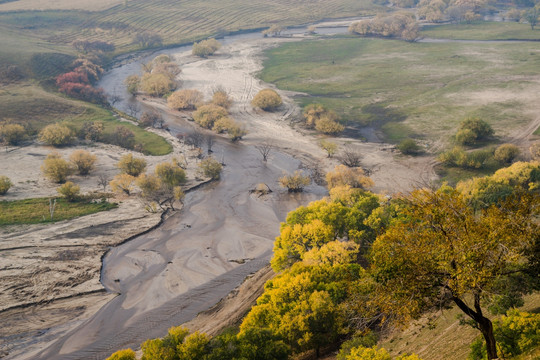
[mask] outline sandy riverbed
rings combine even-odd
[[[136,233],[152,227],[160,221],[159,214],[147,214],[137,200],[125,199],[118,209],[52,225],[35,225],[2,229],[2,254],[0,268],[3,272],[2,291],[4,311],[0,313],[5,324],[0,335],[3,351],[12,359],[23,353],[25,358],[32,357],[32,353],[67,333],[111,299],[111,295],[98,293],[103,290],[99,280],[100,258],[107,248]],[[250,133],[243,140],[244,145],[252,145],[264,141],[270,141],[281,150],[299,159],[307,166],[327,171],[337,164],[336,159],[328,159],[317,145],[317,138],[290,126],[291,120],[299,116],[300,111],[287,93],[281,91],[285,104],[278,113],[266,113],[252,109],[249,103],[255,92],[268,86],[254,77],[262,65],[261,51],[267,47],[296,39],[259,39],[225,45],[217,56],[208,59],[198,59],[188,53],[174,54],[182,69],[181,79],[184,88],[196,88],[204,92],[208,98],[217,85],[227,89],[235,101],[231,112],[233,117],[244,124]],[[263,240],[257,233],[254,225],[251,237],[227,244],[221,243],[217,249],[210,249],[211,257],[205,255],[205,251],[195,251],[189,261],[166,264],[167,268],[173,266],[176,274],[187,274],[185,279],[166,277],[159,281],[161,288],[152,288],[152,292],[169,294],[160,302],[164,303],[179,292],[194,288],[208,281],[210,276],[218,276],[235,267],[233,254],[240,254],[239,260],[256,257],[271,249],[271,236],[277,229],[278,220],[273,220],[276,229],[267,229]],[[350,148],[356,148],[364,154],[363,166],[371,171],[376,191],[404,191],[435,178],[430,157],[404,158],[395,155],[390,145],[365,143],[352,139],[336,138],[335,141]],[[2,155],[1,162],[9,165],[7,172],[16,184],[7,199],[54,195],[57,188],[41,178],[39,166],[50,149],[31,145]],[[96,176],[101,173],[112,174],[116,172],[113,165],[124,150],[103,145],[88,148],[98,156],[100,164],[94,176],[74,179],[86,191],[98,188]],[[124,280],[141,270],[131,268],[134,257],[123,267],[110,270]],[[223,225],[228,227],[232,238],[240,232],[232,219],[223,219]],[[254,204],[250,199],[234,195],[237,205]],[[208,243],[197,243],[197,248],[205,249],[212,246],[214,240],[208,237]],[[156,298],[150,302],[136,303],[139,310],[156,303]],[[279,167],[279,154],[274,154],[269,162]],[[165,159],[161,157],[146,158],[152,165]],[[272,217],[271,208],[253,207]],[[153,261],[141,253],[136,259],[143,261]],[[214,326],[207,325],[191,325],[197,328],[208,329]],[[61,153],[66,157],[73,149],[62,149]],[[30,328],[23,325],[29,322],[41,324]],[[180,283],[178,289],[172,289],[173,283]],[[26,308],[15,307],[22,304],[31,305]],[[200,214],[193,213],[193,219],[200,218]],[[178,152],[187,151],[178,147]],[[33,178],[36,182],[25,182]],[[199,269],[206,269],[203,275]],[[70,352],[63,344],[64,351]]]

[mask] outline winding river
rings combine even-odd
[[[249,275],[264,267],[270,260],[274,239],[279,233],[279,223],[283,221],[288,211],[324,196],[327,190],[314,184],[307,187],[305,193],[289,194],[278,186],[278,179],[284,172],[292,172],[303,165],[298,160],[277,150],[273,151],[267,163],[262,162],[260,153],[254,147],[230,142],[217,136],[213,148],[217,158],[224,158],[225,166],[220,180],[188,194],[183,209],[169,218],[157,229],[110,250],[103,260],[102,282],[107,291],[120,294],[88,320],[40,353],[38,359],[104,359],[116,350],[129,347],[137,348],[145,339],[164,336],[168,328],[189,321],[199,313],[211,307],[236,287]],[[126,113],[135,100],[126,93],[123,82],[126,77],[139,72],[142,63],[162,53],[168,54],[190,51],[188,46],[160,51],[117,66],[105,75],[99,85],[109,94],[119,95],[122,99],[114,105]],[[192,127],[179,118],[163,113],[172,133],[192,131]],[[257,198],[248,192],[259,183],[266,183],[274,192],[267,197]],[[224,38],[223,42],[228,43],[261,37],[260,33],[249,33]],[[319,29],[325,33],[346,32],[345,27]],[[306,32],[306,28],[297,28],[294,33]]]

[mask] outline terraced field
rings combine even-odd
[[[312,22],[326,18],[336,18],[374,13],[379,8],[367,0],[298,0],[294,1],[280,0],[269,1],[259,0],[188,0],[184,1],[170,0],[147,1],[143,0],[131,0],[106,10],[91,12],[75,10],[71,11],[39,11],[3,12],[0,7],[0,24],[8,25],[28,34],[36,34],[49,43],[61,45],[68,44],[79,38],[95,39],[111,41],[118,45],[120,52],[133,50],[132,40],[135,34],[146,31],[152,31],[162,36],[164,44],[173,44],[186,42],[221,33],[268,27],[277,23],[288,26]]]

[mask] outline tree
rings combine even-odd
[[[135,352],[131,349],[124,349],[117,351],[105,360],[136,360],[136,356]]]
[[[163,128],[164,120],[160,112],[159,112],[155,110],[151,110],[153,111],[145,112],[143,113],[140,119],[140,124],[144,127],[146,127]]]
[[[197,90],[193,89],[184,89],[182,90],[178,90],[174,92],[168,97],[167,102],[169,107],[176,110],[191,110],[197,108],[197,106],[203,102],[203,96],[201,92]]]
[[[163,174],[163,169],[159,171],[163,178],[161,178],[157,175],[149,175],[143,174],[137,178],[136,183],[138,187],[142,190],[141,197],[150,203],[157,204],[162,210],[166,210],[163,205],[168,204],[173,211],[174,209],[174,201],[177,200],[181,201],[184,196],[180,186],[175,185],[175,184],[184,182],[178,180],[174,175],[168,174]],[[169,180],[169,182],[165,182],[164,179]]]
[[[79,138],[87,140],[96,141],[103,141],[104,123],[100,121],[90,122],[88,121],[83,123],[83,125],[79,133]]]
[[[72,144],[75,140],[75,134],[73,130],[66,126],[56,123],[55,124],[51,124],[42,129],[39,135],[39,139],[46,144],[59,147],[68,145]]]
[[[135,95],[138,91],[141,79],[140,76],[136,75],[132,75],[128,76],[124,82],[125,82],[127,89],[127,90],[131,95]]]
[[[271,35],[275,37],[275,36],[279,36],[281,33],[281,32],[285,30],[282,26],[275,24],[269,28],[263,31],[262,33],[266,36]]]
[[[10,179],[6,176],[0,176],[0,195],[5,195],[12,186],[12,183]]]
[[[522,19],[527,22],[528,22],[531,27],[531,30],[534,30],[534,28],[538,23],[538,21],[540,14],[539,10],[536,6],[524,12]]]
[[[135,177],[126,173],[122,173],[115,176],[110,182],[111,189],[115,192],[127,194],[129,196],[133,190],[133,186],[135,179]]]
[[[233,101],[227,92],[223,89],[216,89],[218,90],[214,91],[211,103],[215,105],[220,106],[228,110],[231,106]]]
[[[321,104],[310,104],[304,107],[303,115],[305,122],[306,127],[311,128],[315,126],[316,121],[320,119],[322,115],[323,115],[329,111]],[[337,114],[336,117],[334,120],[338,119],[337,118]]]
[[[17,145],[26,138],[26,132],[23,126],[18,124],[5,124],[0,126],[0,142],[6,145]]]
[[[97,157],[84,150],[77,150],[70,155],[70,161],[74,164],[77,170],[80,175],[87,175],[94,168]]]
[[[397,147],[400,152],[405,155],[415,155],[419,153],[421,151],[421,147],[417,144],[415,140],[411,139],[405,139],[399,143]]]
[[[157,165],[155,169],[155,173],[162,182],[170,187],[174,187],[182,185],[186,180],[186,175],[184,170],[177,164],[173,162],[165,162]]]
[[[221,118],[226,117],[229,115],[228,111],[223,107],[211,104],[207,104],[209,105],[204,105],[199,107],[193,114],[193,118],[197,124],[205,128],[209,129],[213,128],[215,122]]]
[[[319,147],[321,147],[327,153],[327,157],[330,158],[335,154],[338,148],[338,145],[332,141],[326,140],[325,141],[324,139],[319,141]]]
[[[124,126],[120,125],[115,128],[114,132],[110,135],[109,140],[111,144],[117,145],[126,149],[130,149],[133,148],[135,139],[135,134],[128,128]]]
[[[403,199],[406,203],[395,222],[374,243],[372,249],[373,273],[379,285],[376,292],[378,304],[384,313],[403,321],[418,317],[423,311],[435,309],[448,302],[453,302],[470,318],[486,340],[488,359],[497,359],[497,349],[491,320],[484,314],[483,301],[493,300],[498,296],[513,298],[530,290],[531,280],[527,280],[528,255],[540,231],[536,218],[539,214],[540,198],[525,193],[476,213],[466,202],[460,193],[447,186],[435,191],[419,189]],[[469,296],[473,304],[466,303]],[[511,287],[510,285],[525,284]]]
[[[220,174],[222,170],[222,166],[217,160],[212,157],[207,157],[198,164],[200,172],[206,177],[216,180],[220,178]]]
[[[316,121],[315,125],[315,129],[320,132],[324,134],[334,135],[339,133],[343,131],[344,130],[344,126],[333,120],[331,118],[328,114],[324,114]]]
[[[247,134],[247,130],[245,128],[234,121],[230,120],[232,121],[228,127],[227,132],[229,137],[232,142],[236,142],[240,140]]]
[[[62,158],[60,154],[56,152],[51,152],[53,153],[48,154],[41,168],[42,171],[45,177],[54,182],[59,183],[64,183],[69,175],[73,174],[73,169],[67,161]]]
[[[337,165],[334,170],[326,174],[326,179],[328,186],[329,190],[338,186],[344,186],[348,185],[352,188],[366,189],[373,186],[373,181],[369,177],[365,176],[363,169],[359,167],[355,167],[351,168],[344,165]]]
[[[268,141],[265,141],[260,144],[255,146],[255,147],[263,157],[263,162],[267,162],[268,157],[271,151],[273,150],[274,146],[272,142]]]
[[[351,149],[347,149],[343,151],[339,157],[339,161],[344,165],[350,167],[360,167],[361,163],[361,158],[362,158],[361,154],[357,151]]]
[[[251,101],[252,106],[260,108],[266,111],[274,111],[282,105],[282,100],[279,94],[275,91],[271,89],[264,89],[259,91]]]
[[[284,176],[279,179],[280,186],[288,189],[288,192],[302,192],[305,186],[307,186],[311,183],[311,179],[307,176],[304,175],[298,170],[293,173],[295,174],[289,175],[285,174]]]
[[[520,152],[519,148],[515,145],[511,144],[503,144],[498,147],[497,148],[494,153],[494,159],[498,161],[503,164],[509,164],[518,156]]]
[[[162,73],[145,73],[142,77],[138,86],[138,90],[142,91],[152,96],[161,97],[168,93],[176,88],[176,83],[168,76]]]
[[[145,171],[147,163],[145,159],[141,158],[137,158],[130,154],[123,155],[119,161],[116,166],[124,173],[132,176],[136,177]]]
[[[141,48],[154,47],[158,46],[162,44],[162,39],[160,35],[152,32],[143,32],[141,33],[137,33],[134,38],[133,41],[134,44],[138,44]]]
[[[206,58],[209,56],[214,54],[221,46],[221,45],[216,39],[212,38],[209,39],[200,41],[201,42],[195,42],[192,49],[192,53],[193,55],[201,57]]]
[[[68,181],[65,183],[57,189],[58,193],[62,195],[68,202],[72,202],[76,200],[77,199],[80,192],[80,187],[72,182]]]
[[[478,141],[486,140],[494,134],[494,131],[490,125],[485,121],[479,118],[475,117],[469,117],[462,121],[459,129],[456,135],[456,140],[459,144],[470,145],[474,144]]]

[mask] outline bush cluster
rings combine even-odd
[[[353,34],[368,36],[377,36],[401,38],[405,40],[413,41],[418,38],[418,25],[413,14],[404,12],[396,12],[398,13],[377,15],[374,19],[367,20],[363,20],[353,23],[349,28],[349,32]]]
[[[271,89],[263,89],[258,92],[254,97],[251,102],[252,106],[259,108],[265,111],[274,111],[278,109],[282,104],[282,100],[279,94],[275,91]]]
[[[221,46],[221,45],[216,39],[212,38],[198,42],[195,42],[192,49],[192,53],[193,55],[205,58],[209,56],[214,54]]]
[[[325,134],[335,135],[343,131],[345,127],[339,123],[337,114],[332,110],[327,109],[327,108],[320,104],[308,104],[304,109],[303,115],[305,122],[305,126],[308,128],[315,128],[316,130]]]

